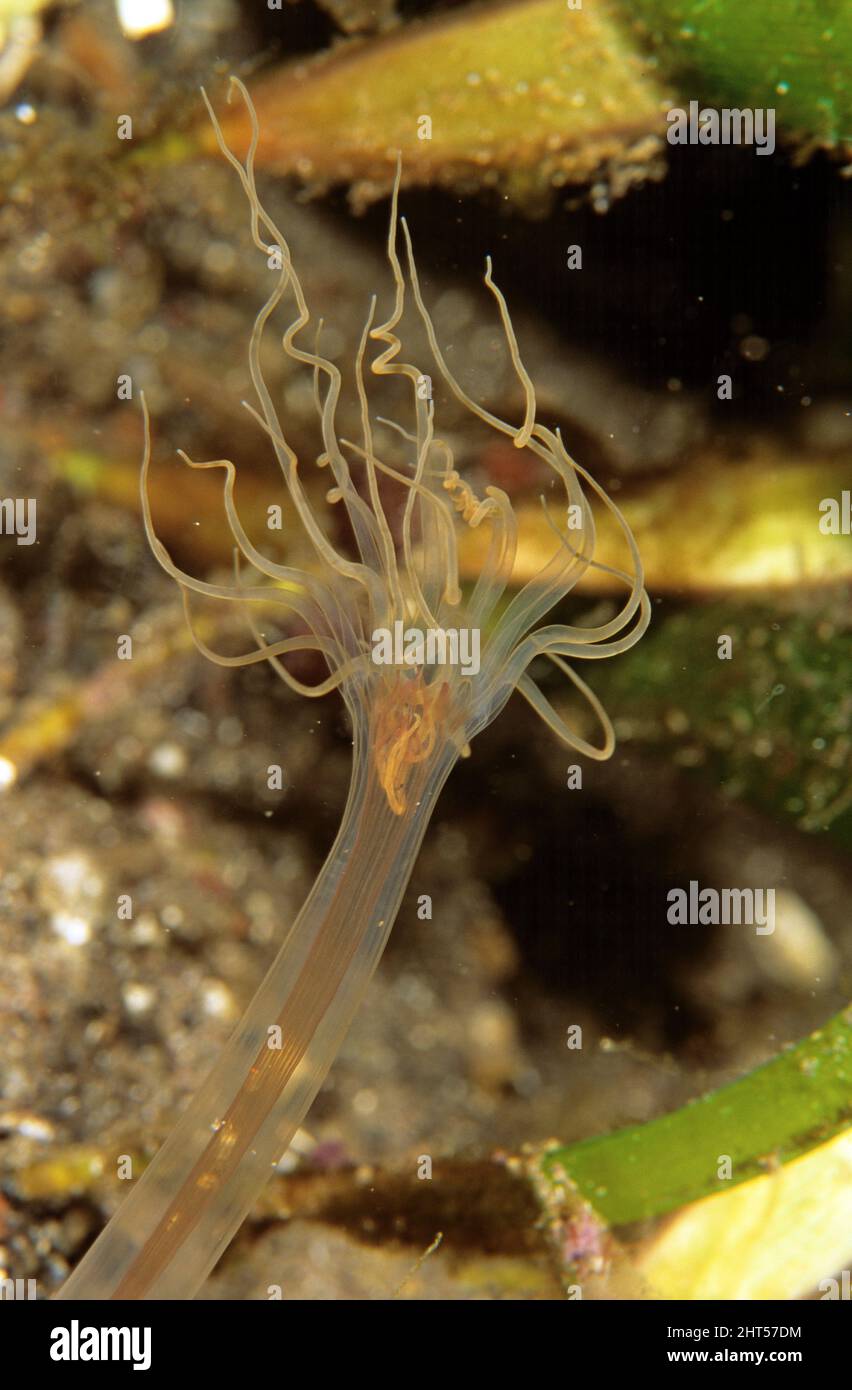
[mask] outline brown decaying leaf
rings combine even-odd
[[[345,44],[316,60],[279,69],[251,85],[260,123],[259,166],[295,174],[312,185],[350,182],[355,205],[364,204],[390,191],[397,157],[401,152],[404,184],[440,185],[462,192],[490,186],[532,210],[546,205],[553,187],[597,183],[592,193],[600,207],[632,183],[660,173],[666,104],[651,64],[633,54],[606,6],[568,9],[563,0],[522,0],[512,4],[468,8],[426,23],[415,23],[375,42]],[[239,148],[250,135],[244,110],[235,108],[223,122],[227,140]],[[201,131],[204,147],[214,149],[212,132]]]

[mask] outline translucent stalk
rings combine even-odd
[[[412,768],[406,810],[401,816],[391,809],[366,748],[367,729],[357,740],[352,785],[339,834],[310,894],[267,975],[208,1078],[157,1155],[57,1297],[67,1299],[184,1299],[193,1297],[247,1215],[298,1128],[330,1068],[383,951],[437,797],[457,756],[457,747],[442,740],[430,757]],[[276,1024],[281,1030],[281,1049],[269,1046]]]

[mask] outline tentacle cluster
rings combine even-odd
[[[249,345],[249,366],[256,402],[242,402],[269,439],[298,518],[313,548],[316,563],[309,571],[276,564],[256,548],[241,523],[234,499],[236,468],[227,458],[198,463],[180,453],[190,468],[224,470],[224,506],[236,545],[234,584],[201,581],[177,567],[154,532],[147,486],[151,452],[147,406],[142,484],[143,519],[155,556],[182,588],[189,617],[192,592],[239,604],[257,645],[243,656],[218,656],[194,633],[201,651],[224,666],[269,660],[291,689],[315,697],[339,687],[354,717],[368,728],[377,773],[394,812],[404,813],[407,770],[428,756],[441,733],[463,745],[497,714],[514,689],[518,689],[565,743],[591,757],[606,758],[614,746],[613,730],[602,705],[565,659],[599,659],[628,649],[645,631],[651,613],[636,545],[622,515],[597,482],[566,453],[560,434],[537,422],[534,386],[524,367],[506,303],[487,262],[485,283],[496,302],[508,350],[526,404],[520,425],[504,421],[469,397],[447,364],[422,294],[408,226],[398,214],[399,169],[394,189],[386,248],[395,291],[390,316],[376,323],[377,299],[373,296],[352,367],[360,412],[361,441],[338,438],[335,420],[343,381],[339,367],[319,352],[320,321],[313,351],[296,342],[312,317],[286,240],[260,201],[253,168],[260,130],[244,84],[232,77],[228,100],[238,90],[250,115],[252,136],[244,163],[231,151],[205,92],[204,97],[221,151],[236,171],[248,200],[254,246],[279,267],[273,289],[257,315]],[[451,445],[435,433],[434,407],[420,367],[400,360],[402,344],[397,333],[409,290],[444,385],[472,416],[546,463],[564,491],[566,504],[583,518],[570,539],[544,508],[554,534],[554,552],[537,576],[506,601],[518,544],[518,525],[509,497],[498,487],[487,487],[481,500],[457,471]],[[346,509],[358,557],[346,555],[328,539],[303,487],[296,453],[288,442],[261,370],[261,346],[268,323],[287,297],[295,310],[281,339],[284,354],[311,371],[322,449],[315,463],[332,475],[327,500]],[[378,667],[370,654],[372,633],[400,621],[429,629],[476,628],[485,638],[479,671],[468,675],[444,666],[403,671]],[[599,626],[536,625],[570,592],[589,567],[607,570],[623,582],[627,595],[617,615]],[[399,467],[379,457],[366,383],[368,369],[373,377],[402,377],[410,387],[413,429],[376,417],[405,441],[409,462]],[[601,746],[591,745],[566,723],[529,675],[530,664],[542,655],[559,667],[588,700],[604,731]],[[624,536],[630,571],[601,566],[593,559],[596,528],[582,483],[615,515]],[[458,572],[458,529],[486,524],[490,532],[485,558],[472,591],[463,595]],[[311,686],[297,679],[284,662],[292,653],[308,650],[321,654],[329,668],[329,677]],[[276,606],[299,631],[276,642],[266,642],[252,613],[258,603]],[[398,544],[388,521],[380,479],[405,490]],[[241,575],[240,558],[268,582],[248,584]],[[364,470],[361,491],[356,487],[347,454]],[[396,248],[402,229],[405,269]],[[372,345],[380,349],[366,365]]]

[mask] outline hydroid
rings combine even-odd
[[[268,659],[293,692],[314,698],[339,689],[354,731],[352,785],[340,832],[305,905],[234,1035],[172,1134],[59,1295],[63,1297],[191,1297],[230,1240],[287,1146],[326,1075],[383,950],[437,797],[456,760],[517,689],[567,745],[591,757],[609,757],[615,741],[607,713],[567,660],[600,659],[629,649],[646,629],[651,612],[635,542],[621,515],[599,485],[566,451],[560,435],[537,420],[535,389],[522,360],[505,300],[487,263],[485,283],[493,296],[524,404],[520,421],[506,422],[473,400],[449,369],[420,286],[408,226],[398,215],[399,171],[392,199],[387,248],[394,296],[388,317],[379,323],[373,295],[352,367],[360,420],[360,440],[339,436],[336,417],[344,383],[340,368],[320,351],[321,324],[311,347],[303,344],[312,317],[285,238],[259,198],[253,165],[260,131],[247,90],[233,77],[228,98],[238,91],[249,113],[252,139],[244,162],[229,149],[208,97],[204,96],[220,148],[240,180],[248,202],[253,243],[277,270],[275,283],[255,320],[247,354],[255,400],[244,403],[271,445],[286,488],[316,558],[310,573],[273,562],[254,544],[241,522],[235,499],[236,466],[228,459],[184,462],[192,468],[222,470],[224,509],[236,544],[233,583],[199,580],[178,566],[156,534],[147,488],[152,450],[147,406],[142,481],[143,522],[154,554],[181,589],[191,624],[193,595],[235,604],[244,613],[254,646],[240,656],[219,655],[195,635],[203,654],[229,667]],[[563,494],[565,511],[580,523],[560,528],[543,498],[554,551],[535,577],[507,599],[518,541],[518,524],[508,495],[492,485],[479,497],[457,468],[451,444],[438,433],[433,398],[422,367],[403,361],[400,327],[409,294],[427,335],[434,370],[471,417],[546,464]],[[606,568],[625,588],[624,602],[611,620],[592,626],[540,623],[594,564],[595,520],[582,483],[620,524],[629,569]],[[287,302],[291,306],[280,344],[287,357],[311,375],[321,449],[311,461],[299,458],[287,437],[261,369],[261,347],[271,321]],[[538,687],[528,669],[540,655],[554,663],[587,698],[604,731],[597,746],[571,728]],[[352,554],[331,543],[302,480],[305,466],[328,471],[328,502],[345,510],[353,542]],[[434,656],[420,635],[473,629],[483,638],[476,671]],[[370,377],[398,378],[410,404],[407,426],[372,416],[367,383]],[[461,528],[487,527],[489,538],[480,572],[467,591],[459,583],[458,540]],[[375,635],[400,623],[413,636],[402,662],[377,661]],[[292,654],[309,650],[321,656],[329,675],[311,685],[297,678],[286,664]],[[291,634],[269,642],[254,615],[260,605],[280,611]],[[380,457],[377,423],[403,443],[406,459]],[[389,489],[399,489],[401,520],[395,536],[385,501]]]

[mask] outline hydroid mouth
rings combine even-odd
[[[439,740],[447,737],[447,723],[450,710],[450,687],[446,680],[425,681],[423,671],[407,673],[394,672],[376,698],[372,747],[377,776],[393,813],[400,816],[408,810],[407,791],[412,769],[424,762],[432,755]]]

